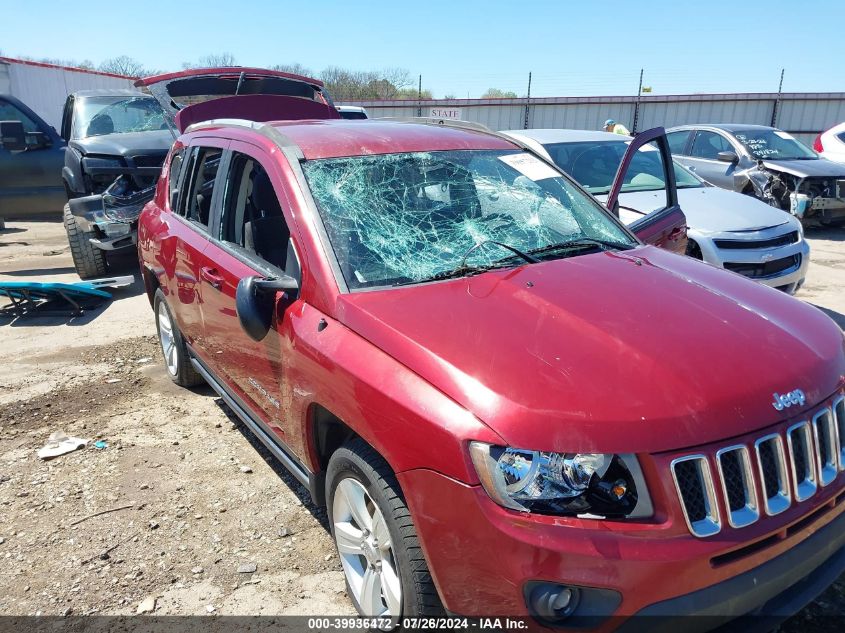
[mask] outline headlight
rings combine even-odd
[[[633,455],[545,452],[495,446],[480,442],[471,442],[470,447],[471,456],[483,486],[490,497],[499,504],[512,509],[543,514],[566,515],[590,514],[608,517],[630,516],[637,506],[639,496],[635,478],[631,466],[639,475],[639,467]]]
[[[89,173],[95,173],[100,170],[105,170],[112,171],[126,168],[121,159],[105,156],[96,156],[92,155],[83,157],[82,162],[83,169]]]

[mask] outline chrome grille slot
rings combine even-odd
[[[809,422],[805,421],[791,426],[787,431],[787,440],[789,452],[795,500],[801,502],[814,494],[817,488],[817,483],[814,465],[814,452]]]
[[[676,459],[671,464],[672,475],[680,498],[682,502],[685,520],[691,533],[700,537],[710,536],[717,533],[721,530],[721,524],[711,472],[706,458],[702,455],[692,455]]]
[[[763,503],[766,513],[770,516],[774,516],[788,509],[791,504],[791,496],[783,442],[780,436],[775,433],[759,439],[755,442],[755,449],[764,496]]]
[[[835,426],[838,448],[838,466],[840,471],[845,469],[845,396],[840,396],[833,404],[832,408],[836,424]]]
[[[728,509],[728,521],[731,526],[737,528],[746,526],[756,522],[759,517],[759,509],[748,450],[744,445],[736,445],[719,450],[716,454],[717,463],[726,505]]]
[[[831,483],[836,477],[838,473],[837,462],[837,455],[838,449],[836,437],[836,431],[832,411],[828,409],[824,409],[813,417],[813,434],[815,445],[816,464],[819,485],[823,487]]]

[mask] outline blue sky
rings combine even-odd
[[[801,2],[734,0],[662,1],[534,1],[418,0],[412,3],[357,0],[306,2],[247,0],[225,2],[184,0],[137,2],[139,9],[130,10],[131,0],[62,2],[3,0],[2,54],[100,61],[123,54],[137,59],[149,68],[179,69],[183,63],[213,52],[231,52],[239,64],[256,66],[298,62],[316,71],[332,65],[363,71],[399,66],[423,77],[423,85],[437,96],[476,97],[492,86],[525,94],[528,71],[533,71],[532,96],[635,94],[641,66],[646,69],[644,83],[658,93],[776,91],[781,68],[785,68],[784,91],[845,91],[845,44],[842,0],[805,0]]]

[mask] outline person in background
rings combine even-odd
[[[630,132],[623,124],[615,122],[613,119],[609,119],[605,121],[604,128],[605,131],[622,135],[630,135]]]

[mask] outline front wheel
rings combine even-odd
[[[96,247],[89,241],[97,235],[91,231],[84,231],[79,225],[70,210],[69,205],[65,205],[63,212],[64,225],[66,230],[73,262],[78,275],[82,279],[89,279],[104,276],[107,271],[107,263],[104,251]]]
[[[411,517],[394,474],[382,457],[361,439],[355,439],[337,450],[330,459],[326,479],[329,520],[351,600],[360,614],[368,617],[399,618],[403,616],[421,616],[442,615],[444,611],[423,555]]]

